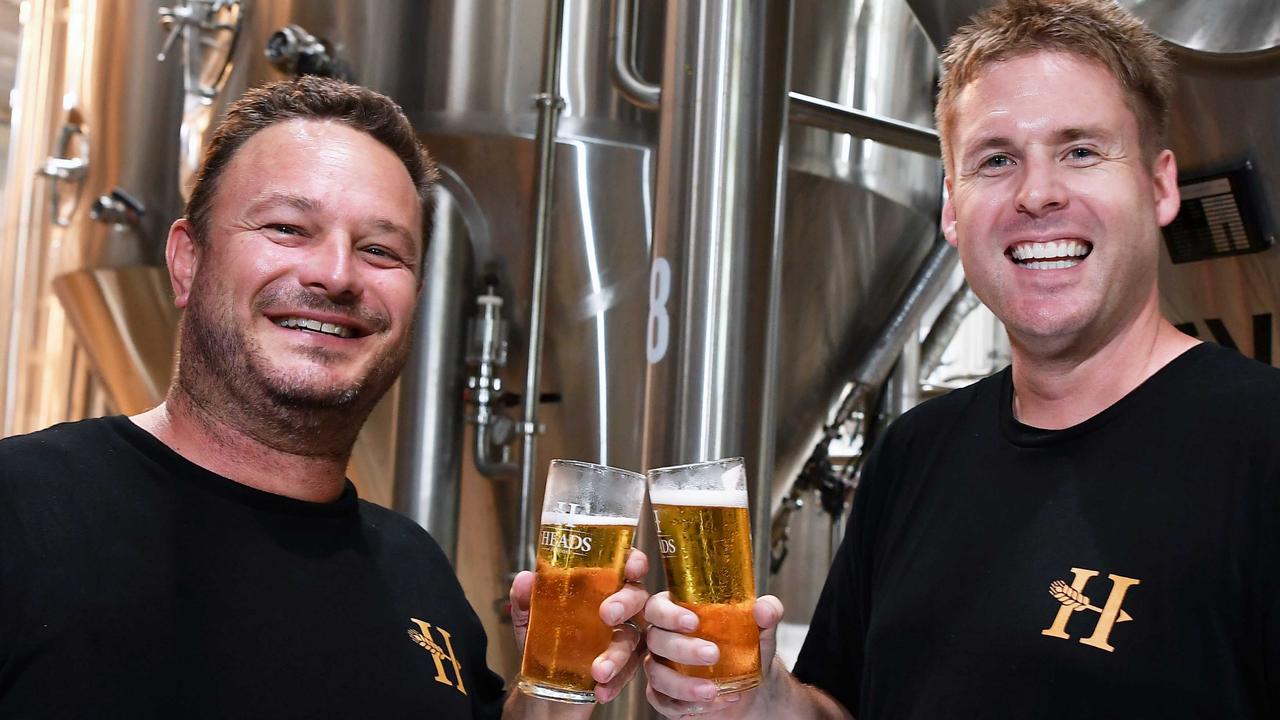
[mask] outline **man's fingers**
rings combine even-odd
[[[609,648],[593,662],[592,676],[598,683],[595,690],[596,698],[599,703],[606,703],[617,697],[638,669],[643,653],[636,650],[643,649],[641,633],[629,626],[621,626],[614,629],[613,640]]]
[[[710,680],[686,676],[658,662],[653,655],[649,655],[644,662],[645,671],[648,678],[648,691],[656,692],[673,709],[681,706],[671,705],[670,701],[679,701],[700,705],[708,705],[717,698],[718,687]],[[684,713],[695,712],[686,708]],[[660,711],[664,709],[655,704]]]
[[[527,624],[534,580],[534,573],[527,571],[522,571],[514,577],[510,590],[509,597],[511,604],[511,612],[513,624],[522,625]]]
[[[629,625],[621,625],[613,629],[612,639],[608,648],[593,661],[591,672],[593,679],[602,684],[612,682],[637,654],[636,649],[641,646],[643,634],[636,628]]]
[[[628,582],[639,583],[643,583],[649,571],[649,562],[647,556],[641,551],[632,547],[624,567],[624,577]]]
[[[760,629],[760,647],[762,663],[770,663],[776,652],[776,630],[783,617],[784,609],[780,600],[771,594],[759,597],[753,607],[753,616]]]
[[[710,666],[719,660],[719,651],[716,645],[710,641],[671,632],[651,625],[646,636],[646,643],[651,653],[676,662],[689,665]]]
[[[667,590],[651,596],[645,606],[645,620],[652,625],[671,631],[684,632],[690,632],[698,628],[698,618],[693,612],[678,605],[671,601]]]
[[[607,625],[615,626],[626,620],[642,614],[650,593],[642,586],[628,581],[619,591],[606,598],[600,609],[600,617]]]

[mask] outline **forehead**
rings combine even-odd
[[[954,106],[951,141],[961,148],[976,134],[995,132],[1031,133],[1065,127],[1105,126],[1121,132],[1131,128],[1136,133],[1136,117],[1127,101],[1127,95],[1114,75],[1101,63],[1075,54],[1057,51],[1037,51],[990,63],[983,67],[959,93]]]
[[[264,198],[289,195],[310,200],[316,206],[342,217],[378,216],[420,232],[422,210],[415,186],[406,168],[394,152],[368,134],[338,122],[310,120],[291,120],[272,125],[256,133],[239,148],[223,173],[214,202],[214,212],[242,212]]]

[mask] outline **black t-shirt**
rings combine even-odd
[[[350,482],[336,503],[309,503],[252,489],[191,464],[125,417],[63,424],[41,432],[0,441],[0,718],[496,718],[500,713],[503,681],[485,666],[486,637],[445,556],[424,530],[404,517],[358,499]]]
[[[1020,424],[1012,415],[1012,384],[1009,370],[923,405],[895,422],[867,463],[844,542],[834,562],[794,674],[832,695],[861,719],[900,718],[1280,718],[1280,372],[1207,343],[1187,351],[1114,405],[1075,427],[1051,432]]]

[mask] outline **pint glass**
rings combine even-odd
[[[632,472],[576,461],[552,460],[545,489],[530,615],[518,685],[525,694],[570,703],[593,703],[595,682],[591,675],[591,663],[610,644],[612,629],[599,618],[602,601],[623,586],[623,569],[634,535],[644,497],[644,476]]]
[[[759,629],[754,620],[752,609],[755,598],[746,479],[741,457],[710,462],[652,470],[648,474],[650,496],[657,523],[659,546],[671,599],[699,616],[699,629],[691,634],[715,643],[720,649],[720,661],[711,666],[690,666],[672,662],[667,663],[686,675],[714,680],[722,693],[733,693],[756,686],[760,680]]]

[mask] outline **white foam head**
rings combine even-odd
[[[621,526],[638,526],[638,518],[628,518],[616,516],[601,516],[578,513],[568,513],[552,511],[543,511],[541,520],[542,524],[547,525],[553,524],[560,525],[598,525]]]
[[[719,490],[693,489],[665,488],[650,488],[650,499],[653,504],[680,506],[748,508],[748,494],[745,489]]]

